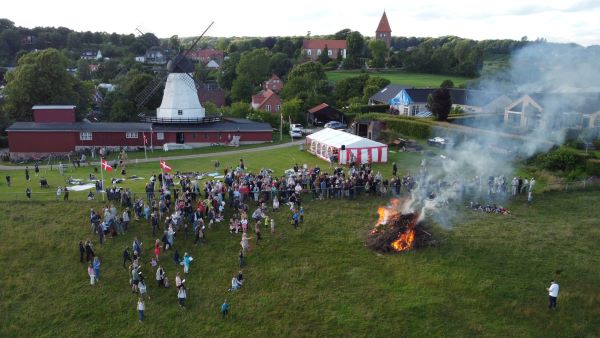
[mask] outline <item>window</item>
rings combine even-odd
[[[279,112],[281,108],[281,106],[280,105],[276,105],[275,108],[275,112]]]
[[[163,132],[159,132],[155,135],[157,135],[157,140],[164,140],[164,134]]]
[[[307,51],[307,55],[311,56],[312,52],[309,48]]]
[[[408,107],[404,107],[403,109],[403,113],[404,115],[408,115],[409,110]]]
[[[129,139],[134,139],[138,138],[138,132],[126,132],[126,138]]]
[[[321,55],[321,51],[319,48],[317,51],[317,55]]]
[[[332,50],[328,50],[328,56],[332,56],[333,55],[333,51]]]
[[[411,108],[411,115],[413,115],[413,116],[417,114],[418,112],[419,114],[419,106],[417,105],[413,106]]]
[[[266,105],[265,107],[265,111],[270,112],[271,112],[271,105]]]
[[[178,110],[178,115],[183,115],[183,111],[182,110]]]
[[[92,132],[80,132],[80,140],[84,141],[88,141],[92,140]]]

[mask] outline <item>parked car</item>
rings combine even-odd
[[[439,137],[434,137],[436,138],[428,139],[427,143],[431,146],[435,146],[439,147],[444,148],[447,144],[448,143],[446,139]]]
[[[327,123],[323,126],[326,128],[337,129],[346,129],[347,127],[347,125],[343,123],[336,121],[332,121]]]
[[[299,131],[303,134],[305,134],[305,130],[303,126],[300,124],[291,124],[290,126],[290,130],[295,130]]]
[[[301,138],[303,136],[301,131],[297,129],[290,129],[290,131],[289,133],[292,138]]]

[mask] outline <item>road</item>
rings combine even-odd
[[[297,146],[304,143],[304,139],[293,142],[280,144],[254,148],[243,149],[235,151],[227,151],[211,153],[194,154],[173,156],[164,156],[145,159],[137,159],[128,161],[129,164],[136,163],[141,163],[156,162],[160,159],[165,160],[174,160],[191,159],[222,156],[227,155],[249,153],[282,148]],[[14,166],[0,165],[0,170],[24,170],[27,166]],[[40,169],[50,167],[47,165],[39,165]],[[99,165],[99,162],[91,162],[91,165]],[[32,169],[32,165],[27,165]],[[52,166],[56,167],[56,163]]]

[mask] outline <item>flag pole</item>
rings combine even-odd
[[[145,156],[146,161],[147,159],[146,144],[146,140],[145,133],[143,133],[144,150]]]
[[[284,140],[283,139],[283,114],[281,111],[280,116],[280,141]]]
[[[150,130],[151,128],[150,132],[151,130],[151,152],[153,152],[153,129],[151,126]]]
[[[291,128],[292,123],[291,120],[291,115],[288,115],[290,128]],[[291,141],[293,144],[294,140],[293,137],[291,137]]]
[[[105,201],[104,190],[104,183],[103,170],[104,172],[103,163],[104,160],[101,156],[101,162],[100,160],[101,168],[101,187],[100,192],[102,196],[102,200]]]

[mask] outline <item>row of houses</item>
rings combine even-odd
[[[507,127],[522,129],[532,129],[540,127],[548,129],[559,128],[600,128],[600,92],[539,93],[519,94],[510,94],[468,89],[457,89],[451,88],[449,91],[454,107],[459,107],[466,113],[483,113],[502,114],[504,118],[504,123]],[[431,113],[428,107],[428,98],[438,88],[409,88],[400,85],[390,84],[369,98],[369,105],[389,105],[391,114],[420,117],[430,117]]]

